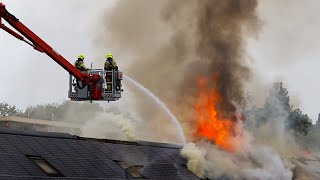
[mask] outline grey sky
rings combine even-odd
[[[320,111],[320,103],[317,99],[320,91],[319,78],[320,74],[318,70],[320,53],[320,44],[318,37],[320,30],[320,22],[318,22],[320,4],[318,0],[306,0],[303,4],[297,0],[260,0],[259,12],[264,22],[262,32],[257,41],[249,40],[248,51],[253,61],[253,66],[257,75],[264,80],[261,84],[268,84],[275,80],[283,80],[295,104],[299,106],[304,112],[309,114],[313,120],[317,120],[317,115]],[[61,54],[73,63],[78,53],[85,53],[88,66],[91,61],[101,58],[99,62],[104,58],[104,54],[99,55],[94,48],[93,39],[98,27],[97,23],[102,12],[111,6],[112,1],[97,0],[93,1],[63,0],[0,0],[7,5],[7,9],[19,18],[25,24],[52,46]],[[36,51],[2,31],[0,31],[0,49],[1,69],[0,74],[2,82],[0,93],[0,100],[23,107],[32,104],[54,102],[59,102],[67,98],[68,82],[68,73],[60,67],[47,56]],[[251,91],[259,89],[252,86]],[[103,65],[95,64],[96,68]]]

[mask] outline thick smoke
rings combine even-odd
[[[126,1],[118,1],[112,9],[106,13],[103,26],[97,38],[98,44],[107,49],[112,46],[111,50],[116,53],[117,60],[126,67],[126,73],[141,82],[164,100],[172,108],[182,121],[190,121],[192,114],[185,114],[186,110],[190,111],[195,98],[198,94],[197,85],[197,79],[202,76],[213,78],[218,76],[216,85],[224,100],[220,107],[221,111],[228,112],[236,110],[231,102],[234,101],[243,105],[244,83],[250,76],[250,70],[247,66],[245,51],[246,37],[255,36],[260,26],[259,20],[256,15],[257,0],[227,0],[223,1],[215,0],[208,0],[196,1],[192,0],[158,1],[139,0],[131,1]]]
[[[231,0],[223,1],[203,1],[188,5],[196,7],[190,12],[178,11],[168,11],[168,18],[170,23],[177,27],[181,21],[175,21],[177,15],[190,18],[192,23],[187,29],[187,34],[192,32],[193,44],[193,50],[192,52],[194,60],[188,64],[184,73],[189,81],[195,81],[199,75],[211,78],[217,75],[215,82],[216,86],[224,101],[221,108],[226,112],[234,111],[235,107],[231,104],[232,100],[238,103],[243,103],[243,81],[249,77],[250,72],[246,65],[244,42],[245,35],[244,30],[251,33],[256,31],[258,20],[255,14],[257,3],[255,0],[245,0],[235,1]],[[188,88],[188,84],[182,84],[180,90],[188,95],[193,95],[195,88]],[[180,33],[184,30],[179,30],[175,36],[175,41],[188,43]],[[197,75],[189,73],[194,71]]]
[[[84,124],[81,130],[81,136],[99,138],[106,138],[111,139],[126,140],[133,141],[137,140],[136,135],[134,121],[128,119],[122,115],[118,114],[110,113],[100,113],[94,118]]]
[[[189,143],[188,145],[187,143],[181,151],[181,155],[187,159],[188,159],[188,161],[187,165],[188,169],[200,178],[204,178],[203,179],[206,177],[205,174],[204,170],[205,168],[205,161],[206,163],[205,157],[206,151],[204,150],[199,149],[194,143]]]

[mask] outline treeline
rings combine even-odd
[[[24,110],[18,109],[16,106],[10,105],[7,103],[0,103],[0,116],[15,116],[19,117],[39,119],[46,120],[53,120],[64,121],[64,120],[81,122],[82,121],[89,120],[95,117],[96,113],[105,111],[99,104],[95,103],[84,102],[80,103],[69,101],[65,101],[60,104],[56,103],[36,105],[34,106],[29,106]]]
[[[311,119],[299,109],[294,109],[290,103],[290,99],[289,94],[287,89],[282,86],[284,85],[280,82],[276,82],[278,83],[274,83],[267,98],[266,99],[265,104],[261,107],[252,106],[245,111],[245,114],[247,118],[246,125],[250,127],[259,127],[271,121],[283,121],[287,130],[292,131],[299,134],[307,135],[312,128],[313,127]]]
[[[320,113],[316,124],[312,124],[312,121],[307,114],[305,114],[299,109],[295,109],[290,103],[290,99],[288,91],[281,82],[277,82],[279,83],[274,83],[265,102],[265,104],[261,107],[257,107],[253,105],[250,106],[246,109],[245,114],[247,118],[245,124],[247,128],[258,128],[269,123],[277,123],[278,120],[283,122],[276,124],[283,124],[286,131],[286,133],[291,133],[294,137],[297,143],[306,149],[310,149],[320,151]]]

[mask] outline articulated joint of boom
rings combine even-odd
[[[9,18],[15,22],[17,22],[20,20],[13,15],[14,14],[9,13],[5,7],[6,6],[2,3],[0,3],[0,17],[5,17]]]

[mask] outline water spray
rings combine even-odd
[[[164,102],[163,102],[155,95],[149,90],[139,83],[133,79],[127,76],[124,76],[124,79],[129,81],[132,84],[138,88],[146,94],[155,101],[160,108],[170,117],[171,122],[173,122],[178,130],[178,133],[180,138],[184,145],[185,143],[186,145],[186,138],[185,138],[183,130],[179,122],[176,117],[165,104]]]

